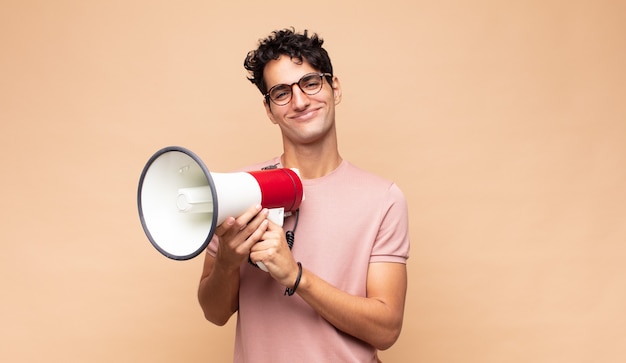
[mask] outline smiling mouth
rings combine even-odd
[[[292,118],[296,120],[301,120],[305,121],[310,119],[314,117],[318,110],[319,109],[311,109],[293,116]]]

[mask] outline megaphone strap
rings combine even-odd
[[[290,249],[290,251],[293,247],[293,246],[295,239],[295,231],[297,227],[299,218],[299,209],[295,210],[296,217],[294,225],[294,226],[292,230],[286,232],[286,237],[287,243]]]

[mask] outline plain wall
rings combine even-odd
[[[393,180],[404,190],[410,206],[412,248],[409,263],[409,287],[403,332],[395,346],[380,354],[385,362],[520,362],[622,362],[626,360],[626,76],[626,3],[618,1],[367,1],[281,2],[4,0],[0,2],[0,192],[2,207],[0,211],[0,359],[5,362],[222,362],[231,361],[235,318],[222,329],[205,322],[195,297],[202,258],[184,262],[168,260],[151,247],[140,226],[136,205],[137,180],[145,163],[158,148],[180,144],[198,153],[212,171],[228,171],[281,153],[279,130],[267,120],[258,91],[246,79],[242,63],[247,52],[271,30],[292,26],[317,32],[324,38],[345,93],[337,115],[341,155],[355,164]]]

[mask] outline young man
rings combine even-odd
[[[296,214],[286,219],[283,228],[267,220],[267,209],[255,205],[242,215],[229,217],[216,230],[214,239],[208,247],[199,288],[199,301],[206,318],[214,324],[223,325],[237,311],[234,362],[378,362],[377,351],[387,349],[395,343],[401,331],[407,285],[406,261],[409,253],[408,221],[406,199],[395,184],[359,169],[343,159],[339,154],[335,123],[335,109],[342,97],[340,82],[333,72],[331,62],[317,35],[287,29],[274,32],[259,42],[258,48],[247,55],[244,65],[250,75],[249,79],[264,94],[264,106],[270,121],[281,129],[284,154],[246,169],[252,170],[268,167],[298,168],[303,182],[305,198]],[[293,231],[295,242],[290,250],[284,231]],[[262,262],[269,272],[265,272],[248,262]]]

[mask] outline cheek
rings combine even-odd
[[[279,124],[280,117],[274,113],[270,112],[268,112],[268,117],[270,121],[274,124]]]
[[[277,124],[276,117],[272,111],[272,108],[266,103],[265,102],[265,107],[266,113],[269,119],[273,124]]]

